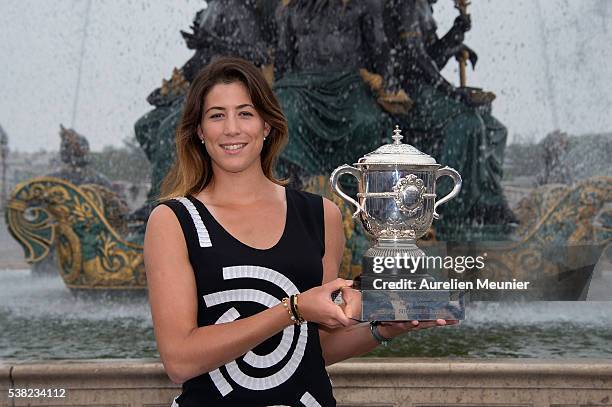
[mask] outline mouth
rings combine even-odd
[[[234,143],[230,144],[222,144],[221,147],[227,152],[232,153],[236,153],[243,149],[248,143]]]

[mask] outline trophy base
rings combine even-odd
[[[453,320],[463,320],[465,316],[465,310],[463,293],[446,290],[362,290],[362,306],[361,321],[383,321],[434,320],[438,319]],[[458,299],[449,299],[455,295]]]
[[[362,262],[362,273],[359,279],[359,288],[362,294],[362,301],[361,320],[394,321],[427,320],[445,319],[450,320],[461,320],[465,319],[464,291],[443,287],[448,289],[423,289],[421,283],[425,282],[431,285],[439,280],[422,269],[407,270],[405,265],[410,265],[406,258],[424,257],[425,253],[411,240],[404,241],[380,241],[365,253]],[[398,259],[397,263],[392,261],[387,264],[379,259]]]

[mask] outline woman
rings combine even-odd
[[[259,70],[247,61],[235,58],[220,58],[203,69],[192,82],[176,137],[177,161],[162,185],[162,204],[156,207],[149,218],[145,239],[145,262],[154,327],[159,352],[166,371],[172,381],[183,384],[183,392],[174,402],[180,406],[258,406],[281,405],[334,406],[335,402],[325,366],[370,351],[386,338],[392,338],[407,330],[433,326],[436,322],[397,324],[375,327],[354,324],[350,319],[360,307],[358,291],[350,289],[351,281],[336,278],[344,243],[340,211],[334,204],[318,196],[285,188],[272,174],[273,164],[287,139],[287,124],[276,98]],[[331,293],[341,289],[345,301],[341,307],[332,302]]]

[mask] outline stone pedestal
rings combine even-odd
[[[440,407],[444,406],[469,407],[561,407],[612,406],[612,360],[589,360],[585,359],[567,360],[507,359],[466,360],[393,358],[358,358],[328,367],[339,406],[384,407]],[[168,379],[159,360],[105,360],[101,361],[63,361],[40,363],[0,363],[0,406],[82,406],[169,407],[174,397],[180,393],[180,387]],[[31,389],[64,390],[65,397],[8,397],[9,389]]]

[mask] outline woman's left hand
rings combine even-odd
[[[400,335],[409,331],[412,331],[429,328],[443,326],[455,325],[460,322],[457,320],[450,320],[438,319],[434,321],[416,321],[416,320],[404,322],[381,322],[378,328],[379,333],[386,338],[390,339]]]
[[[350,287],[345,287],[341,289],[343,303],[340,306],[347,318],[355,319],[359,319],[361,315],[361,291],[354,289]]]

